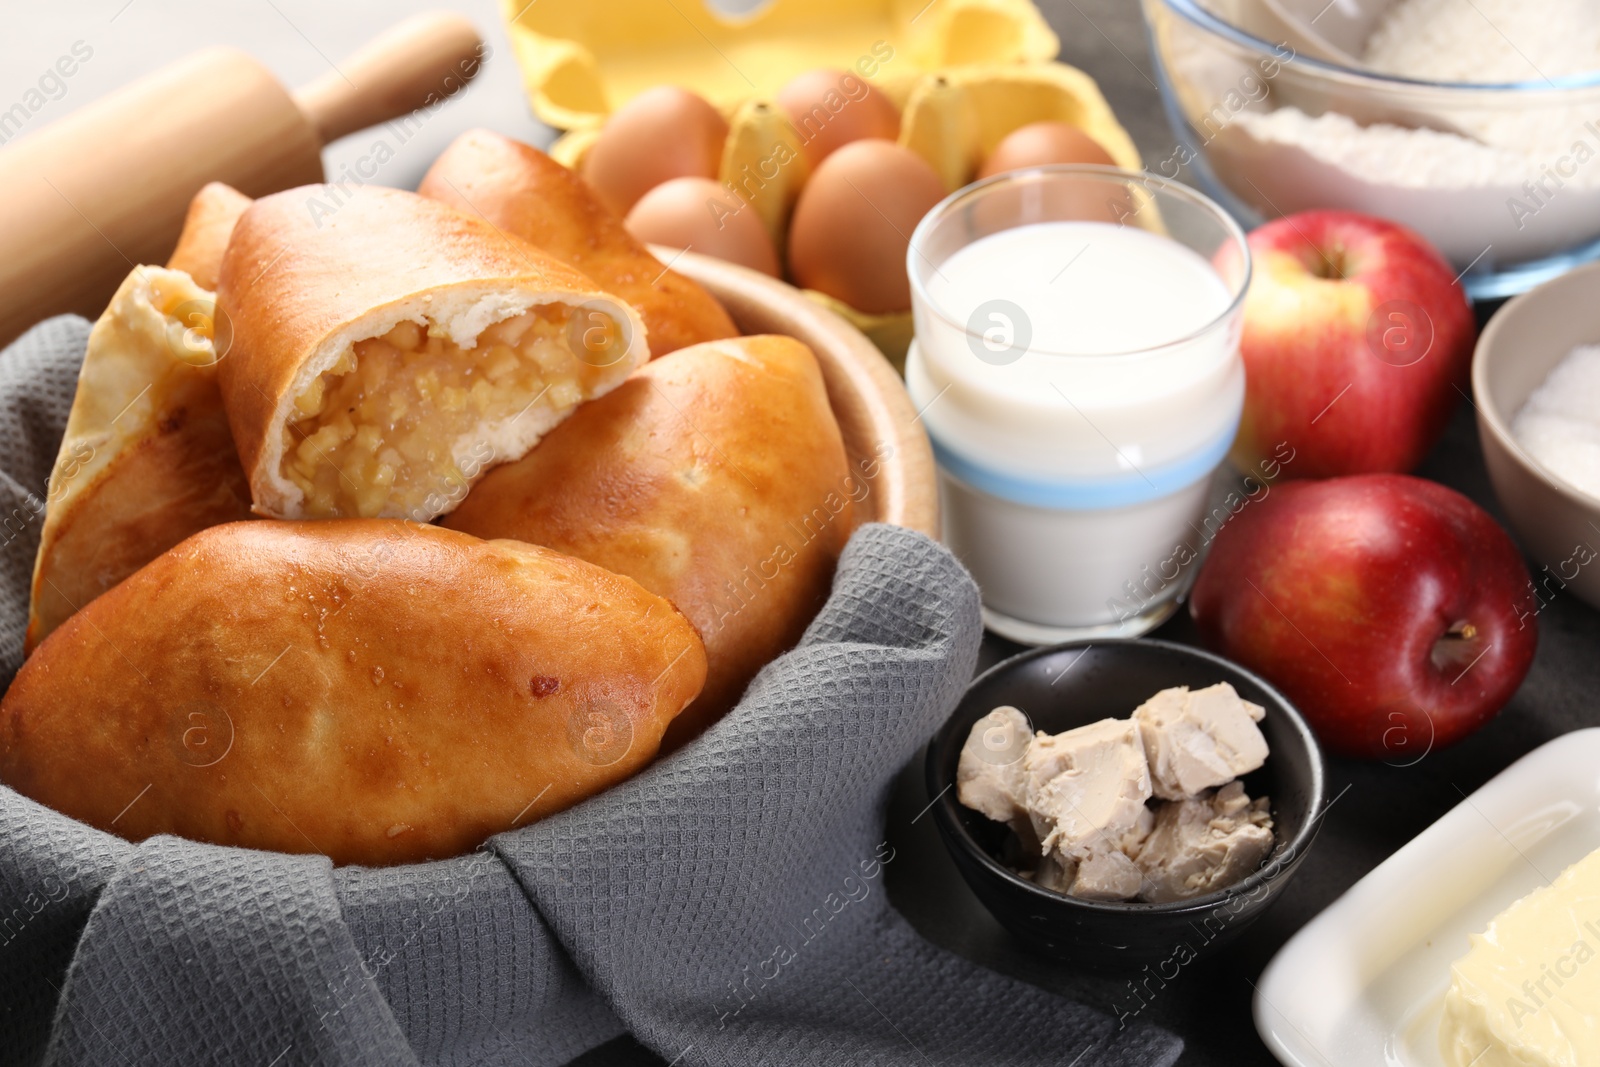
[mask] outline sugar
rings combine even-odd
[[[1600,498],[1600,344],[1575,347],[1534,390],[1512,421],[1512,434],[1522,448],[1552,474],[1590,496]]]

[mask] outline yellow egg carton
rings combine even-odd
[[[668,83],[694,90],[718,107],[731,124],[720,166],[720,178],[756,209],[782,257],[790,213],[808,172],[797,134],[773,99],[781,87],[799,73],[826,66],[855,74],[885,93],[902,112],[899,142],[929,162],[950,192],[971,181],[983,159],[1004,136],[1023,125],[1051,119],[1079,127],[1125,169],[1141,170],[1141,157],[1091,77],[1075,68],[1054,62],[1060,43],[1031,0],[774,0],[752,16],[728,16],[710,10],[703,0],[501,0],[534,115],[565,133],[550,150],[554,159],[576,168],[611,112],[645,89]],[[864,331],[898,368],[913,334],[910,313],[864,314],[828,296],[807,291]]]

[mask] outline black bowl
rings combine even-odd
[[[929,744],[926,762],[927,784],[939,830],[963,877],[998,921],[1026,944],[1085,969],[1108,971],[1136,970],[1148,964],[1173,968],[1215,951],[1238,936],[1283,889],[1313,843],[1324,801],[1324,760],[1309,727],[1290,703],[1264,680],[1228,660],[1196,648],[1147,638],[1072,643],[1032,650],[999,663],[972,682],[960,704]],[[1267,709],[1261,726],[1270,750],[1264,766],[1243,778],[1249,796],[1269,796],[1276,842],[1260,869],[1232,886],[1184,901],[1159,904],[1088,901],[1052,892],[1016,875],[1001,862],[1010,830],[957,802],[954,787],[959,754],[975,722],[996,707],[1009,704],[1023,710],[1036,730],[1056,733],[1109,717],[1124,718],[1159,689],[1182,685],[1199,688],[1225,681],[1231,683],[1240,696]]]

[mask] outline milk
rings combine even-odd
[[[945,540],[978,579],[990,627],[1012,638],[1036,643],[1088,635],[1141,633],[1168,616],[1193,577],[1211,476],[1231,445],[1242,410],[1245,377],[1238,353],[1240,280],[1225,281],[1206,254],[1141,225],[1049,218],[985,232],[949,251],[951,241],[926,232],[940,224],[936,208],[912,240],[915,340],[907,359],[907,385],[939,460]],[[1144,208],[1176,229],[1187,201],[1172,205],[1155,196]],[[1242,236],[1233,227],[1237,255],[1245,262]],[[972,231],[971,209],[960,220],[961,230]]]

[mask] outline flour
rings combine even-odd
[[[1414,129],[1379,123],[1364,127],[1342,114],[1330,111],[1314,118],[1293,107],[1282,107],[1270,113],[1245,112],[1236,118],[1257,140],[1296,145],[1320,161],[1370,177],[1379,176],[1388,184],[1410,188],[1479,187],[1500,184],[1515,186],[1534,175],[1538,166],[1524,154],[1491,147],[1458,135],[1427,129]]]

